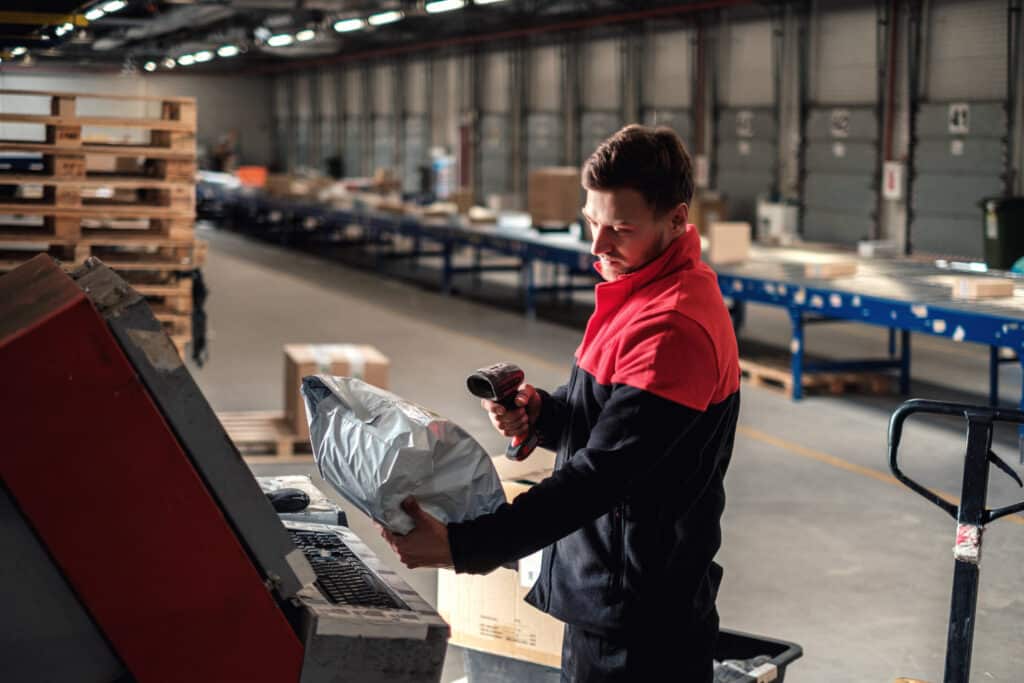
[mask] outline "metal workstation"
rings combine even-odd
[[[568,383],[603,280],[583,168],[595,148],[629,123],[670,128],[686,146],[692,190],[685,223],[710,268],[737,343],[741,398],[721,520],[719,634],[712,651],[715,683],[950,683],[1021,680],[1024,444],[1024,13],[1018,0],[8,0],[0,8],[0,600],[0,681],[423,681],[477,683],[562,680],[564,623],[524,601],[550,563],[540,551],[482,575],[406,565],[374,501],[395,469],[380,468],[375,484],[359,491],[329,456],[335,446],[302,390],[303,378],[333,376],[460,432],[494,486],[510,501],[553,474],[556,453],[543,447],[516,463],[465,378],[502,362],[547,392]],[[364,441],[345,456],[362,465],[374,446]]]

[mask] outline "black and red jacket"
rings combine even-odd
[[[701,261],[698,231],[691,225],[662,255],[638,271],[596,286],[596,305],[577,353],[568,384],[543,397],[538,427],[542,445],[557,450],[555,473],[495,512],[470,521],[447,525],[455,570],[480,574],[544,548],[541,574],[526,601],[561,620],[593,632],[613,636],[670,615],[684,632],[718,628],[715,601],[722,571],[712,560],[721,543],[720,520],[725,501],[723,478],[731,456],[739,407],[739,369],[735,335],[713,271]]]

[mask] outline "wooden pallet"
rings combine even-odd
[[[181,349],[190,337],[192,308],[191,279],[177,277],[183,271],[191,271],[205,262],[206,244],[194,238],[197,108],[194,98],[134,96],[0,89],[3,105],[20,110],[0,112],[0,123],[9,124],[19,139],[0,140],[0,155],[11,152],[0,166],[0,273],[12,269],[39,253],[47,253],[69,270],[93,255],[118,272],[148,299],[152,312]],[[93,116],[86,111],[94,100],[114,100],[116,116]]]
[[[894,378],[890,375],[876,372],[803,372],[801,382],[805,394],[824,394],[839,395],[849,393],[884,394],[891,392]],[[740,362],[741,374],[751,385],[776,390],[787,395],[792,395],[793,381],[789,355],[780,350],[776,353],[741,353]],[[813,359],[808,362],[817,362],[821,359]]]
[[[195,237],[193,220],[144,218],[134,219],[98,219],[83,217],[74,220],[48,219],[31,222],[25,221],[0,223],[0,245],[23,244],[57,245],[94,244],[105,244],[142,245],[157,242],[171,242],[185,244],[193,242]]]
[[[36,183],[12,184],[16,191],[0,200],[0,214],[84,216],[98,215],[104,217],[112,211],[120,215],[135,215],[159,217],[168,210],[178,211],[185,217],[194,216],[195,198],[195,184],[183,182],[171,182],[155,179],[147,183],[145,179],[102,184],[93,179],[88,183],[66,179],[49,179]],[[0,184],[6,182],[7,178],[0,178]]]
[[[308,438],[297,436],[286,421],[282,412],[266,411],[246,411],[244,412],[221,412],[218,416],[225,430],[247,462],[258,463],[312,462],[311,444]]]
[[[103,241],[94,242],[90,241],[79,242],[72,245],[52,245],[34,249],[32,244],[22,249],[12,249],[0,244],[0,273],[10,271],[40,253],[46,253],[60,262],[66,270],[70,270],[94,255],[116,271],[149,271],[160,273],[194,270],[205,262],[206,244],[203,240],[187,241],[170,238],[150,238],[133,243],[122,241],[114,243]]]

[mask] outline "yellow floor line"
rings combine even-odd
[[[885,483],[894,485],[909,491],[892,475],[867,467],[852,463],[832,455],[792,442],[745,425],[737,426],[737,432],[742,435],[803,457],[823,463],[839,469],[858,474]],[[954,505],[959,505],[959,498],[946,492],[936,491],[937,495]],[[1004,519],[1024,526],[1024,517],[1018,514],[1009,516]]]

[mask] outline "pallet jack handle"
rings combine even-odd
[[[972,443],[984,441],[984,461],[995,465],[1024,488],[1023,483],[1015,471],[1004,461],[991,451],[992,426],[996,421],[1024,425],[1024,412],[1014,410],[919,399],[912,399],[903,403],[890,418],[888,445],[890,469],[896,478],[906,486],[945,511],[954,519],[958,519],[958,506],[947,501],[931,490],[905,475],[899,467],[898,450],[902,435],[903,425],[907,418],[916,413],[963,416],[968,422],[968,448],[965,458],[977,457],[977,448],[971,449]],[[1024,501],[1016,504],[992,510],[982,509],[980,522],[984,524],[1008,515],[1024,511]]]
[[[1002,517],[1024,510],[1024,502],[992,510],[986,508],[989,467],[995,465],[1024,487],[1017,473],[991,450],[993,429],[996,422],[1024,424],[1024,412],[1013,410],[916,399],[902,404],[892,415],[889,427],[889,466],[896,478],[911,489],[946,512],[957,521],[956,538],[953,551],[955,562],[946,655],[944,683],[968,683],[970,675],[983,532],[986,524]],[[950,503],[931,490],[903,474],[898,464],[898,450],[905,420],[916,412],[964,417],[967,421],[966,448],[960,505]]]

